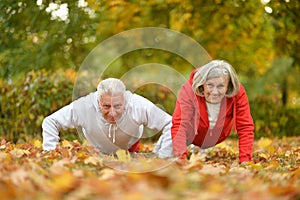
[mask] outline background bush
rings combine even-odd
[[[300,122],[299,124],[300,115],[299,108],[296,108],[284,106],[275,99],[267,96],[260,96],[250,101],[251,111],[255,124],[255,138],[266,137],[271,137],[275,136],[279,137],[288,136],[295,136],[299,135],[300,129]]]
[[[68,104],[72,99],[72,93],[74,77],[74,73],[70,70],[53,73],[42,70],[38,71],[31,71],[24,77],[16,81],[0,81],[1,92],[0,97],[0,108],[1,112],[0,125],[0,135],[5,137],[5,139],[13,142],[17,142],[21,140],[26,140],[30,137],[41,137],[41,124],[44,117],[55,111],[64,105]]]

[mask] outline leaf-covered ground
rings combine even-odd
[[[300,137],[296,138],[271,139],[263,138],[255,142],[253,156],[253,162],[239,165],[237,161],[238,152],[236,140],[228,140],[203,154],[199,154],[198,149],[194,149],[195,153],[190,156],[189,160],[165,160],[145,155],[152,149],[151,145],[142,146],[143,154],[129,155],[121,151],[117,152],[118,158],[100,155],[89,145],[76,142],[63,141],[55,151],[43,153],[41,147],[41,143],[38,139],[28,143],[14,145],[4,140],[0,143],[0,199],[68,199],[72,200],[81,199],[168,199],[251,199],[300,199]]]

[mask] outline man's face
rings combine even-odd
[[[226,76],[222,76],[217,78],[212,78],[206,81],[207,82],[203,85],[204,89],[204,95],[207,102],[212,103],[220,103],[225,95],[227,91],[228,87],[228,78],[224,77]]]
[[[122,116],[124,112],[125,106],[124,94],[113,95],[109,94],[104,94],[100,97],[99,106],[99,107],[105,120],[108,122],[113,124],[117,122]]]

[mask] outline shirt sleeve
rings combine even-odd
[[[135,95],[135,97],[132,103],[133,103],[133,110],[134,110],[133,114],[136,121],[140,124],[142,124],[152,130],[156,130],[158,134],[161,130],[162,134],[153,152],[157,154],[158,154],[158,156],[162,158],[169,157],[173,156],[172,143],[171,139],[171,135],[172,117],[167,113],[154,104],[150,101],[143,97],[138,95]]]
[[[48,116],[43,120],[42,126],[43,132],[42,130],[43,142],[43,149],[47,151],[50,150],[54,150],[59,141],[59,130],[64,129],[71,128],[75,128],[78,124],[75,122],[77,121],[75,116],[73,107],[73,103],[70,104],[60,109],[52,114]]]
[[[161,135],[158,141],[155,146],[154,150],[152,151],[155,153],[161,158],[168,158],[173,157],[173,153],[172,138],[170,130],[171,128],[171,119],[170,122],[167,124],[165,129],[163,130]]]
[[[250,161],[252,158],[252,152],[254,136],[254,125],[252,117],[250,112],[250,108],[247,96],[245,90],[243,86],[240,86],[240,90],[237,96],[236,95],[235,116],[235,124],[239,139],[239,159],[240,163],[246,161]]]
[[[196,111],[198,104],[196,97],[189,82],[186,82],[179,91],[179,95],[176,102],[176,106],[172,118],[172,129],[171,127],[174,156],[181,156],[182,158],[186,157],[187,153],[187,145],[188,139],[187,134],[194,135],[196,127],[195,120],[198,120]]]

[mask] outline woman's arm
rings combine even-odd
[[[198,102],[196,97],[189,82],[186,82],[182,87],[179,92],[178,99],[177,97],[176,106],[172,118],[172,127],[171,129],[173,146],[174,156],[180,156],[183,158],[185,158],[187,154],[187,145],[188,139],[187,135],[194,135],[197,128],[196,126],[195,120],[199,120],[197,116],[198,112],[197,111],[198,106]]]
[[[236,104],[235,107],[235,122],[237,131],[239,138],[239,159],[240,163],[246,161],[250,161],[252,158],[252,152],[254,136],[254,125],[252,117],[250,112],[250,108],[247,96],[244,88],[241,84],[239,94],[235,97]]]

